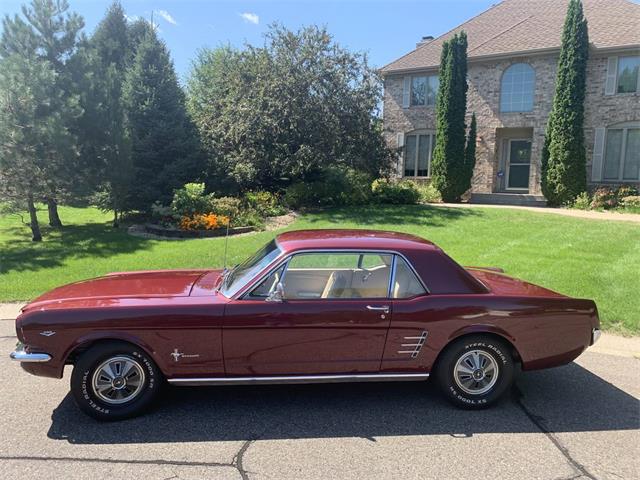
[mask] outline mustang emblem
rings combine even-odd
[[[197,358],[201,355],[197,354],[184,354],[183,352],[179,352],[177,348],[170,354],[172,356],[175,362],[178,362],[180,358]]]
[[[55,335],[56,332],[55,331],[47,330],[45,331],[40,332],[40,335],[48,337]]]

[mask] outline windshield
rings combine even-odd
[[[240,264],[237,265],[225,275],[219,291],[225,296],[229,298],[234,295],[261,271],[265,268],[276,258],[282,253],[274,239],[259,250],[252,256]]]

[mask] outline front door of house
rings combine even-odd
[[[531,140],[525,139],[510,139],[508,143],[507,174],[506,185],[508,190],[528,190],[531,159]]]

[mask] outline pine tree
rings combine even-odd
[[[26,204],[29,214],[33,241],[41,241],[42,237],[37,217],[35,201],[43,198],[49,193],[48,180],[48,151],[55,138],[65,134],[63,124],[54,116],[49,115],[48,106],[56,90],[55,86],[56,74],[54,68],[48,61],[17,54],[13,54],[0,58],[0,149],[0,193],[4,199],[8,199],[17,204]]]
[[[586,75],[586,65],[588,57],[588,34],[587,23],[580,0],[570,0],[563,30],[556,82],[556,87],[552,109],[548,121],[542,155],[542,191],[550,205],[559,205],[572,201],[577,195],[586,190],[586,155],[584,141],[584,106]]]
[[[71,78],[70,61],[78,48],[80,32],[84,25],[82,18],[74,13],[68,13],[69,4],[65,0],[32,0],[31,7],[22,7],[22,13],[26,21],[17,15],[13,18],[6,16],[3,20],[3,29],[0,41],[0,58],[19,57],[23,60],[14,59],[14,64],[40,62],[43,69],[51,68],[54,73],[53,84],[47,84],[48,97],[44,99],[38,110],[37,121],[48,125],[49,131],[57,134],[31,139],[39,144],[32,152],[39,151],[44,158],[32,158],[31,162],[42,162],[41,169],[44,175],[45,187],[41,192],[42,198],[48,205],[50,226],[62,227],[57,208],[57,202],[60,197],[72,197],[77,187],[83,187],[83,182],[74,182],[81,171],[76,148],[76,139],[71,127],[75,120],[82,112],[77,94],[74,90]],[[39,70],[34,64],[28,68]]]
[[[97,112],[101,118],[93,135],[88,132],[87,146],[90,154],[93,146],[97,143],[99,147],[96,153],[101,162],[102,170],[102,184],[97,199],[100,207],[114,212],[114,226],[118,227],[118,217],[126,207],[126,202],[132,187],[132,170],[130,144],[125,124],[125,115],[123,103],[123,86],[128,63],[133,57],[128,27],[124,11],[119,2],[114,2],[96,29],[90,41],[91,51],[95,56],[93,66],[94,71],[93,96],[98,98],[97,102],[89,102],[90,105],[99,105]]]
[[[146,32],[139,43],[134,60],[127,72],[123,89],[123,96],[128,129],[130,136],[135,190],[126,201],[128,209],[148,212],[155,201],[169,202],[175,189],[199,177],[202,172],[202,163],[195,129],[186,113],[184,93],[178,83],[174,68],[164,43],[159,40],[154,29],[145,22]]]
[[[467,176],[465,165],[465,119],[467,84],[466,80],[467,70],[467,38],[464,31],[443,43],[439,73],[439,87],[436,105],[436,144],[433,156],[432,169],[432,183],[446,202],[458,202],[466,190]]]
[[[476,148],[477,126],[475,111],[472,116],[465,148],[464,157],[465,182],[464,184],[465,192],[471,188],[472,181],[476,158]]]

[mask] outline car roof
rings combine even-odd
[[[400,232],[360,229],[320,229],[316,230],[303,230],[284,232],[276,237],[276,241],[282,250],[287,251],[314,249],[344,249],[415,250],[440,250],[434,243],[417,236]]]

